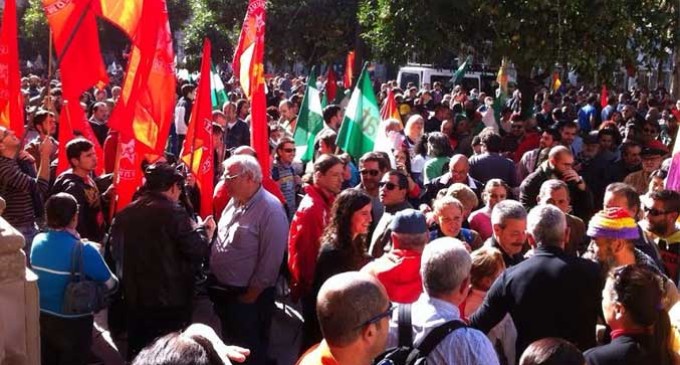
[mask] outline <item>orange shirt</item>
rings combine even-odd
[[[295,365],[339,365],[338,361],[334,358],[325,340],[323,340],[318,344],[311,348],[304,354],[301,357]]]

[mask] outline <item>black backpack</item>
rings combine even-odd
[[[427,364],[426,358],[437,345],[452,332],[458,329],[467,327],[465,323],[459,320],[452,320],[434,328],[424,337],[416,343],[413,343],[411,316],[411,304],[399,305],[398,312],[398,343],[397,347],[389,349],[377,357],[374,361],[374,365],[422,365]]]

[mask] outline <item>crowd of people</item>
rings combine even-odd
[[[2,217],[24,236],[27,262],[39,278],[42,363],[71,365],[87,363],[95,312],[71,313],[64,306],[78,249],[81,275],[101,285],[108,300],[108,327],[127,361],[136,364],[219,364],[231,361],[259,364],[271,363],[268,352],[275,301],[285,299],[301,309],[303,320],[298,364],[371,364],[389,356],[385,350],[429,344],[420,355],[435,364],[676,364],[680,355],[680,267],[680,192],[664,189],[680,118],[680,100],[674,105],[665,92],[640,89],[611,94],[601,106],[598,91],[568,86],[557,92],[537,88],[530,111],[523,108],[518,90],[496,109],[495,96],[457,86],[448,93],[440,83],[402,88],[394,81],[375,85],[380,104],[393,93],[402,118],[383,120],[379,132],[388,142],[376,144],[376,150],[354,159],[335,145],[347,99],[323,108],[324,128],[315,136],[313,160],[303,163],[296,156],[295,128],[306,85],[325,90],[326,79],[308,80],[287,74],[268,79],[271,171],[263,171],[250,144],[250,105],[234,82],[227,82],[228,101],[213,111],[212,135],[216,161],[212,217],[198,217],[201,192],[195,178],[177,158],[186,134],[196,92],[195,85],[181,79],[166,155],[143,164],[144,180],[130,205],[114,215],[115,189],[112,184],[117,136],[106,124],[122,90],[116,85],[84,94],[81,101],[97,140],[56,141],[61,105],[59,82],[32,76],[22,79],[27,108],[26,136],[0,126],[0,195],[7,203]],[[197,298],[208,297],[221,326],[215,329],[184,330],[192,324]],[[58,150],[64,148],[70,169],[56,175]],[[95,144],[103,145],[104,161],[97,160]]]

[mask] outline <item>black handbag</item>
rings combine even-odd
[[[66,287],[64,295],[63,311],[66,314],[74,315],[96,313],[107,306],[106,295],[106,289],[103,284],[90,280],[86,279],[83,269],[83,243],[78,241],[73,249],[69,282]]]

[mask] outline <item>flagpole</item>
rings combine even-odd
[[[113,195],[110,199],[109,210],[109,224],[111,224],[117,208],[118,198],[118,194],[115,188],[117,184],[117,180],[119,175],[120,155],[119,157],[120,150],[121,138],[120,133],[117,133],[118,137],[117,139],[115,156],[116,160],[113,174],[112,179],[112,184],[114,187]]]

